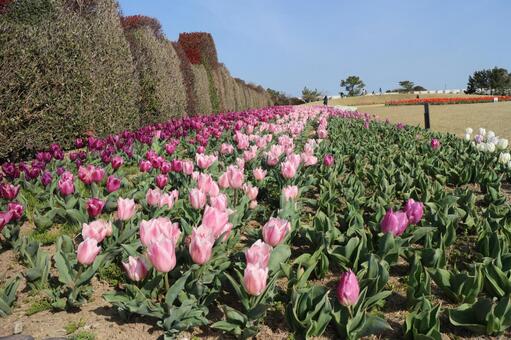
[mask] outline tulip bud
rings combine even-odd
[[[409,199],[405,205],[405,206],[404,210],[407,216],[408,220],[410,224],[417,224],[421,221],[423,214],[423,203],[414,201],[413,199]]]
[[[98,242],[92,238],[87,238],[78,245],[77,252],[77,258],[78,262],[84,265],[89,265],[93,263],[96,257],[102,249],[98,246]]]
[[[212,254],[212,250],[215,240],[213,235],[209,229],[203,226],[193,229],[189,246],[189,252],[192,259],[194,263],[201,265],[205,263],[210,259]]]
[[[75,192],[73,191],[75,190],[73,180],[70,180],[62,178],[58,181],[58,187],[60,192],[63,197],[67,196]]]
[[[125,270],[129,278],[133,281],[138,282],[143,280],[147,276],[148,270],[148,266],[144,259],[140,257],[135,257],[129,256],[128,263],[122,263]]]
[[[9,202],[7,206],[8,210],[12,215],[12,219],[16,220],[20,220],[23,215],[24,208],[22,207],[24,206],[17,202]]]
[[[254,178],[258,181],[263,181],[266,175],[267,171],[266,171],[261,168],[257,168],[253,170],[253,174]]]
[[[290,231],[291,227],[290,223],[287,220],[279,218],[272,218],[263,226],[262,232],[263,238],[266,243],[274,247],[281,243],[284,239],[288,231]]]
[[[111,161],[111,165],[114,170],[118,169],[123,165],[124,161],[124,159],[120,156],[114,156]]]
[[[191,206],[195,209],[201,209],[205,206],[206,202],[206,194],[202,191],[196,188],[190,190],[189,194],[189,198]]]
[[[500,153],[499,157],[499,161],[500,163],[505,165],[511,161],[511,154],[507,152],[505,153]]]
[[[341,274],[337,288],[337,296],[339,303],[345,306],[348,306],[356,304],[358,300],[360,292],[360,289],[357,277],[350,269],[348,272]]]
[[[168,176],[161,174],[160,174],[156,176],[155,181],[156,185],[161,189],[163,189],[168,183]]]
[[[135,201],[132,199],[127,199],[119,198],[117,204],[118,202],[117,213],[117,219],[125,221],[130,219],[134,216],[136,208]]]
[[[8,212],[0,212],[0,233],[5,226],[7,224],[10,222],[13,216],[11,211],[6,211]]]
[[[263,268],[252,264],[248,264],[244,272],[244,277],[243,281],[245,289],[249,295],[255,296],[259,296],[266,288],[268,273],[268,268],[266,267]]]
[[[102,211],[105,204],[106,203],[97,198],[92,198],[90,199],[89,199],[86,205],[87,211],[90,217],[94,218],[99,215]]]
[[[281,164],[281,173],[284,178],[289,179],[293,178],[295,175],[297,170],[293,164],[289,161],[286,161]]]
[[[431,141],[431,148],[434,150],[436,150],[440,148],[441,144],[439,140],[434,138]]]
[[[389,209],[382,220],[380,224],[382,232],[386,233],[390,233],[395,236],[399,236],[405,231],[408,226],[409,221],[407,216],[405,212],[399,211],[395,212],[391,209]]]
[[[247,265],[252,264],[261,267],[267,267],[268,265],[272,248],[261,240],[259,238],[245,253]]]
[[[7,200],[13,200],[18,194],[20,189],[20,185],[15,186],[11,184],[7,183],[5,183],[0,186],[0,192],[2,197]]]
[[[146,200],[148,205],[154,206],[159,205],[161,198],[162,193],[161,193],[160,189],[148,189],[147,193],[146,194]]]
[[[82,227],[82,236],[84,239],[93,238],[99,243],[103,241],[105,237],[111,235],[112,231],[112,226],[111,222],[107,222],[103,220],[97,220],[88,224],[84,223]]]
[[[282,190],[284,197],[287,201],[290,200],[295,200],[298,196],[299,190],[297,186],[287,186],[282,189]]]
[[[323,164],[328,167],[332,166],[334,162],[334,156],[330,154],[326,154],[328,155],[325,155],[323,160]]]
[[[175,249],[173,241],[165,238],[152,243],[148,246],[148,256],[151,262],[157,271],[162,273],[166,273],[170,271],[174,268],[176,264],[176,260]]]
[[[253,186],[250,184],[245,184],[243,187],[245,194],[251,201],[256,200],[258,193],[258,188]]]
[[[244,180],[244,175],[242,170],[235,166],[229,166],[226,173],[228,178],[229,186],[234,189],[239,189],[242,187]]]
[[[52,177],[51,172],[47,171],[46,172],[45,171],[41,177],[41,182],[44,186],[48,186],[52,181]]]

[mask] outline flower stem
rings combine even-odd
[[[169,284],[168,273],[169,272],[165,273],[164,278],[165,286],[165,290],[168,291],[169,289]]]

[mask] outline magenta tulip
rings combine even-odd
[[[18,195],[20,188],[19,184],[17,186],[7,183],[5,183],[0,186],[0,191],[1,197],[7,200],[13,200]]]
[[[142,172],[149,172],[152,168],[152,163],[150,161],[146,160],[141,160],[139,164],[139,170]]]
[[[162,189],[167,185],[169,180],[168,176],[161,174],[160,174],[155,177],[155,182],[158,188]]]
[[[209,229],[203,226],[199,226],[198,228],[193,229],[189,246],[189,252],[192,259],[194,263],[201,265],[207,262],[211,258],[213,245],[214,245],[215,239],[213,235]]]
[[[103,179],[105,175],[105,171],[103,168],[97,167],[93,169],[91,176],[93,182],[100,183]]]
[[[73,193],[74,193],[75,187],[74,189],[74,184],[73,180],[70,180],[62,178],[58,181],[58,187],[60,192],[63,197],[67,196]]]
[[[350,306],[356,304],[358,300],[360,292],[360,289],[357,277],[350,269],[348,272],[341,274],[337,288],[336,292],[339,303],[345,306]]]
[[[93,263],[96,257],[102,249],[98,246],[98,242],[92,238],[87,238],[78,245],[77,252],[77,261],[83,265],[89,265]]]
[[[431,141],[431,148],[434,150],[436,150],[440,148],[441,144],[439,140],[434,138]]]
[[[143,280],[147,276],[148,272],[148,265],[142,257],[135,257],[129,256],[128,263],[122,263],[128,277],[133,281],[138,282]]]
[[[164,238],[158,241],[151,243],[149,247],[147,253],[150,260],[154,267],[157,271],[162,273],[166,273],[170,271],[175,267],[176,263],[175,247],[172,240]]]
[[[7,224],[11,221],[12,217],[12,212],[8,211],[6,212],[0,212],[0,233],[5,226]]]
[[[105,202],[97,198],[92,198],[87,201],[86,208],[89,216],[93,218],[94,218],[100,214],[104,208]]]
[[[20,203],[16,202],[9,202],[7,206],[8,210],[12,215],[12,219],[16,220],[20,220],[23,215],[24,207]]]
[[[332,166],[334,162],[334,156],[332,154],[328,154],[324,156],[323,160],[323,164],[328,167]]]
[[[248,264],[244,272],[244,276],[243,281],[245,289],[249,295],[255,296],[259,296],[266,288],[268,273],[268,267],[261,267],[252,264]]]
[[[115,192],[115,191],[119,190],[119,189],[121,185],[121,180],[118,178],[112,175],[108,177],[106,183],[106,188],[109,193]]]
[[[114,156],[111,161],[111,165],[114,170],[118,169],[123,165],[124,161],[124,159],[120,156]]]
[[[288,231],[290,231],[291,227],[290,223],[287,220],[279,218],[272,218],[263,226],[262,232],[263,238],[266,243],[274,247],[283,241]]]

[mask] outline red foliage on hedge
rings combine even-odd
[[[139,28],[144,27],[148,27],[152,29],[154,33],[157,37],[162,37],[164,36],[160,22],[156,19],[151,17],[140,15],[135,15],[131,16],[121,16],[121,24],[124,30],[130,30]]]
[[[455,97],[433,98],[424,98],[408,99],[389,101],[385,102],[385,105],[391,106],[408,105],[419,105],[423,104],[428,103],[432,105],[453,104],[460,104],[479,103],[494,102],[494,98],[498,98],[498,101],[511,101],[511,96],[479,96],[477,97]]]
[[[191,65],[185,52],[182,48],[178,42],[171,42],[180,60],[180,67],[186,91],[187,99],[187,104],[186,111],[188,115],[195,115],[198,111],[198,105],[196,95],[194,89],[194,81],[195,83],[194,74]]]
[[[14,0],[0,0],[0,14],[3,14],[7,12],[8,8],[8,7],[12,2]]]
[[[193,32],[191,33],[180,33],[178,42],[186,54],[191,64],[199,64],[206,63],[212,67],[217,67],[218,61],[217,53],[214,41],[212,36],[210,33],[202,32]]]

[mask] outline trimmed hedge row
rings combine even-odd
[[[176,116],[225,111],[234,111],[271,105],[266,92],[252,88],[244,82],[232,78],[225,66],[219,64],[213,37],[208,33],[181,33],[178,42],[171,42],[165,38],[158,20],[144,16],[120,17],[117,0],[0,0],[0,162],[28,157],[52,143],[59,143],[65,148],[72,148],[74,139],[90,134],[101,136],[135,128],[150,123],[164,121]]]

